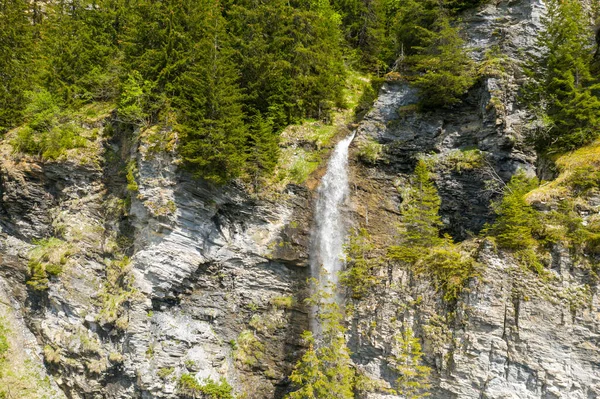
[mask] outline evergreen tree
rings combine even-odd
[[[428,249],[443,242],[439,235],[439,230],[442,224],[439,214],[441,200],[433,183],[430,178],[428,167],[424,161],[420,160],[415,168],[412,185],[402,206],[402,228],[400,232],[398,245],[389,247],[390,257],[403,262],[413,263],[428,253]]]
[[[238,86],[238,75],[227,44],[227,33],[218,0],[205,0],[202,5],[206,11],[205,30],[199,42],[195,44],[188,60],[192,65],[172,84],[177,93],[175,101],[180,113],[180,129],[182,136],[181,154],[188,167],[198,176],[218,184],[222,184],[240,175],[245,161],[245,148],[246,128],[243,121],[242,94]]]
[[[22,112],[26,104],[25,92],[29,86],[28,77],[31,66],[31,53],[33,49],[33,32],[31,22],[28,16],[29,8],[29,2],[24,0],[0,0],[0,49],[0,134],[19,123],[22,117]]]
[[[379,259],[372,254],[374,246],[367,230],[363,229],[357,229],[350,237],[344,249],[345,255],[346,270],[340,274],[341,282],[350,289],[352,298],[356,299],[360,299],[371,291],[374,285],[378,283],[378,278],[374,275],[374,271],[380,264]]]
[[[241,71],[241,84],[247,96],[245,102],[249,115],[259,111],[264,117],[273,121],[274,129],[279,130],[303,117],[325,118],[333,107],[342,103],[342,93],[345,71],[341,52],[339,28],[339,17],[325,0],[296,1],[278,0],[259,2],[245,0],[228,3],[227,16],[234,41],[233,46],[237,54],[236,61]]]
[[[381,60],[382,48],[385,44],[385,9],[384,2],[380,0],[333,0],[332,5],[342,18],[341,28],[343,29],[344,36],[348,44],[359,52],[359,67],[366,68],[377,72],[386,69],[385,63]]]
[[[346,345],[344,333],[346,329],[343,325],[343,314],[339,306],[332,299],[335,294],[334,289],[329,286],[318,292],[308,302],[317,309],[317,318],[320,322],[321,332],[316,340],[310,332],[303,333],[309,345],[309,349],[295,367],[290,378],[297,389],[285,397],[287,399],[352,399],[355,380],[355,374],[350,357],[350,353]]]
[[[537,179],[528,179],[523,171],[519,171],[512,178],[505,190],[505,193],[501,201],[495,205],[494,209],[497,216],[496,223],[492,226],[491,231],[497,238],[499,245],[505,248],[515,250],[531,248],[535,245],[535,240],[533,234],[538,227],[539,222],[534,209],[525,201],[525,195],[537,186]]]
[[[547,49],[535,62],[533,74],[536,82],[532,91],[534,97],[529,99],[537,106],[541,103],[541,111],[548,116],[549,126],[537,133],[535,138],[539,148],[552,151],[562,151],[575,148],[590,142],[597,137],[600,130],[600,100],[597,95],[600,90],[600,81],[591,71],[594,53],[593,42],[593,30],[580,2],[573,0],[551,0],[548,4],[548,11],[545,21],[545,31],[540,34],[538,41],[539,45]]]
[[[393,367],[398,374],[396,381],[396,393],[407,399],[418,399],[428,397],[429,393],[426,391],[430,388],[429,379],[431,371],[429,367],[422,365],[422,352],[421,345],[418,338],[414,336],[413,330],[409,327],[405,327],[403,331],[395,335],[392,348],[393,356],[390,360]]]
[[[43,86],[59,97],[67,105],[75,106],[94,100],[110,100],[115,99],[118,73],[117,68],[118,53],[115,38],[114,23],[115,9],[110,7],[112,3],[89,0],[61,0],[47,5],[47,16],[40,27],[42,39],[39,45],[41,56],[38,62]]]
[[[461,98],[475,82],[475,63],[469,58],[464,46],[464,41],[461,37],[458,29],[451,26],[448,17],[442,14],[435,23],[435,31],[424,37],[425,47],[420,50],[419,54],[412,57],[415,71],[420,75],[413,82],[420,90],[420,103],[424,108],[446,107],[459,103]]]
[[[264,176],[268,176],[275,169],[279,156],[278,135],[274,130],[271,120],[265,120],[260,113],[252,116],[249,126],[249,138],[246,170],[250,177],[255,190],[253,191],[257,192],[260,184],[260,179]]]

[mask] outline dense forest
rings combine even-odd
[[[327,120],[333,108],[345,107],[343,94],[345,77],[350,68],[379,76],[391,71],[410,75],[423,90],[425,106],[451,105],[473,84],[475,76],[458,29],[449,22],[456,13],[480,2],[438,1],[300,1],[146,1],[94,0],[49,2],[18,0],[3,0],[2,5],[2,77],[0,131],[4,132],[25,122],[28,127],[20,131],[15,146],[21,151],[53,158],[64,148],[77,147],[78,141],[75,131],[58,127],[58,122],[82,106],[94,102],[115,103],[118,121],[133,128],[161,124],[176,126],[181,136],[180,153],[189,169],[198,176],[216,183],[223,183],[244,174],[269,174],[278,156],[278,136],[283,128],[304,118]]]
[[[278,136],[283,128],[304,118],[327,119],[333,109],[344,106],[344,78],[350,68],[380,76],[392,72],[421,88],[423,108],[454,105],[477,80],[477,67],[468,56],[455,16],[465,9],[479,5],[482,1],[393,0],[219,1],[153,1],[87,0],[50,2],[18,0],[2,0],[2,45],[0,131],[4,132],[26,121],[27,129],[20,131],[17,149],[51,158],[63,147],[77,146],[76,133],[56,128],[57,121],[87,103],[102,101],[116,104],[118,120],[133,127],[161,124],[175,125],[181,136],[180,152],[188,168],[198,176],[220,184],[244,174],[269,174],[278,155]],[[554,128],[544,127],[535,138],[541,146],[577,147],[591,140],[598,123],[598,88],[593,70],[592,33],[578,2],[554,2],[549,15],[552,25],[540,40],[550,50],[531,67],[532,82],[527,96]]]

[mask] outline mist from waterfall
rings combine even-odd
[[[346,225],[342,212],[342,208],[349,194],[348,171],[348,154],[349,146],[354,137],[354,133],[338,143],[328,163],[326,173],[323,177],[317,190],[317,197],[311,243],[311,250],[310,259],[312,276],[318,280],[320,289],[326,289],[329,283],[335,287],[338,283],[339,272],[343,270],[344,265],[343,256],[343,248],[346,236]],[[318,324],[313,319],[313,331]]]

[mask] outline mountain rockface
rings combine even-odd
[[[50,162],[14,153],[8,138],[0,146],[0,314],[10,328],[11,342],[26,344],[31,373],[51,376],[47,397],[92,398],[180,398],[178,383],[184,374],[217,381],[223,376],[242,398],[281,398],[289,388],[288,374],[303,351],[300,334],[308,328],[308,312],[303,303],[307,290],[309,244],[314,195],[307,187],[291,185],[270,199],[254,198],[240,186],[212,187],[181,172],[175,152],[176,136],[170,131],[123,132],[109,113],[82,126],[97,133],[90,152]],[[556,245],[549,263],[553,278],[546,281],[522,269],[510,255],[496,250],[492,242],[470,238],[492,219],[490,202],[500,196],[493,183],[506,182],[520,168],[536,174],[536,156],[522,141],[531,117],[517,102],[517,92],[522,79],[523,53],[536,51],[534,39],[545,7],[539,0],[496,1],[463,15],[464,31],[478,61],[490,60],[485,49],[498,48],[490,67],[459,107],[420,114],[414,107],[418,93],[402,82],[386,82],[371,111],[359,126],[351,154],[351,197],[347,214],[353,225],[366,227],[381,247],[393,240],[404,185],[421,153],[432,163],[442,201],[441,212],[446,231],[457,240],[469,242],[478,258],[478,276],[471,281],[456,309],[448,309],[428,280],[392,267],[380,269],[381,283],[363,299],[352,303],[354,312],[348,314],[348,340],[357,369],[386,388],[396,377],[387,364],[397,323],[409,324],[424,343],[425,363],[432,367],[432,398],[594,398],[600,396],[599,305],[595,284],[562,247]],[[374,163],[360,162],[359,147],[368,139],[383,145],[382,156]],[[456,166],[462,152],[476,150],[483,162],[479,167]],[[367,398],[400,398],[380,390],[365,394]],[[597,213],[600,200],[591,198],[589,206]]]

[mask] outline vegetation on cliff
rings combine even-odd
[[[119,0],[53,2],[44,7],[22,0],[4,0],[2,19],[10,29],[3,30],[1,71],[2,77],[0,128],[3,132],[21,124],[13,144],[18,151],[55,159],[66,150],[85,146],[77,126],[67,123],[71,115],[87,103],[102,102],[114,104],[116,120],[133,128],[145,128],[151,125],[175,126],[179,136],[178,149],[184,165],[197,176],[218,184],[243,176],[255,186],[274,171],[279,153],[279,136],[285,127],[309,118],[330,122],[333,110],[354,105],[346,103],[345,80],[352,68],[381,76],[389,71],[399,71],[423,90],[423,106],[447,106],[457,103],[474,81],[475,76],[458,29],[452,20],[458,11],[481,2],[433,1],[324,1],[308,0],[259,2],[204,0],[199,2],[138,0],[132,3]]]

